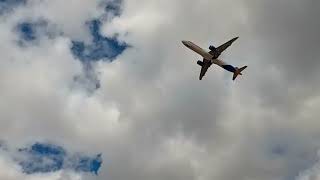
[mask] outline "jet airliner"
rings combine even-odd
[[[206,73],[209,67],[213,64],[215,64],[223,68],[228,71],[233,73],[233,78],[231,79],[235,80],[238,75],[242,75],[241,71],[242,72],[247,66],[244,66],[240,68],[230,65],[219,59],[218,58],[224,50],[228,48],[234,41],[238,39],[238,37],[236,37],[218,47],[210,46],[209,47],[210,51],[208,52],[203,49],[192,42],[190,41],[182,41],[183,44],[190,49],[197,53],[203,57],[203,61],[197,61],[197,64],[201,66],[200,77],[199,75],[199,80],[202,80],[203,77]]]

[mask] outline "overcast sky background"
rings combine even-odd
[[[319,91],[320,63],[320,25],[319,16],[320,2],[315,0],[167,0],[9,0],[0,1],[0,142],[0,180],[9,180],[157,180],[320,180],[320,126],[319,119],[320,97]],[[37,142],[62,147],[66,152],[84,154],[93,158],[100,153],[102,162],[98,175],[82,170],[78,171],[65,165],[47,172],[35,171],[27,174],[21,163],[22,159],[33,160],[34,154],[21,154],[19,148],[30,147]],[[181,40],[190,40],[204,48],[221,44],[236,36],[240,37],[220,58],[235,66],[249,65],[242,75],[233,82],[232,74],[219,67],[212,66],[202,81],[198,80],[200,68],[195,62],[201,58],[182,45]],[[50,162],[50,158],[44,158],[43,165]]]

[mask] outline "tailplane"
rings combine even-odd
[[[241,71],[242,72],[246,67],[247,69],[247,66],[244,66],[240,68],[236,67],[235,69],[237,70],[234,71],[233,78],[231,79],[235,80],[238,75],[242,75]]]

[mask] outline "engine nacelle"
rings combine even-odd
[[[203,66],[204,63],[203,62],[199,60],[198,62],[197,60],[197,64],[201,66]]]
[[[212,51],[215,51],[216,49],[216,47],[215,47],[211,45],[210,47],[209,45],[209,49]]]

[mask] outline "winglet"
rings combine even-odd
[[[244,66],[240,68],[236,67],[235,69],[237,70],[234,71],[233,78],[231,79],[235,80],[238,75],[242,75],[241,71],[242,72],[246,67],[247,69],[247,66]]]

